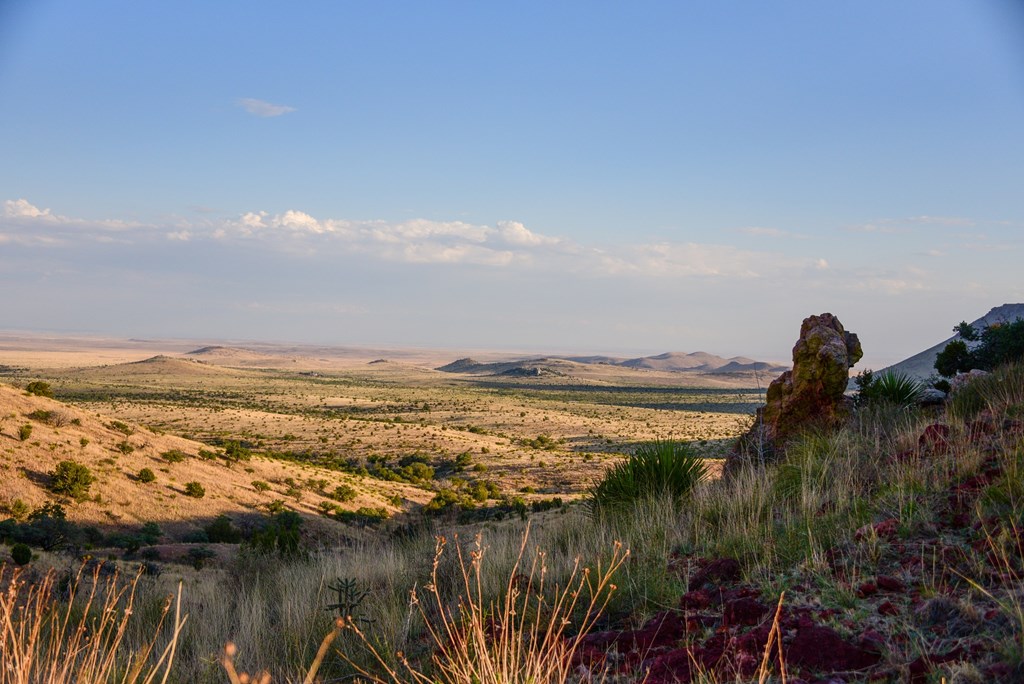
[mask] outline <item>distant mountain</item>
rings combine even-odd
[[[760,362],[744,357],[725,358],[704,352],[683,353],[679,352],[668,352],[659,355],[629,359],[606,356],[578,356],[537,358],[491,363],[481,363],[471,358],[463,358],[436,369],[445,372],[485,375],[513,375],[526,377],[533,376],[570,374],[581,366],[605,365],[638,370],[648,370],[664,372],[690,372],[727,374],[732,373],[755,372],[777,373],[786,370],[785,366],[764,362]]]
[[[949,342],[960,338],[959,334],[953,336],[900,362],[879,371],[896,370],[923,379],[935,374],[934,364],[938,354],[942,351]],[[971,323],[977,330],[996,323],[1005,322],[1011,322],[1018,319],[1024,319],[1024,304],[1006,304],[994,308],[984,315]],[[958,321],[950,321],[950,328]]]

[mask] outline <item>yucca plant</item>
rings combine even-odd
[[[673,441],[656,441],[641,445],[624,461],[617,464],[605,473],[604,477],[590,488],[590,503],[592,512],[598,516],[632,507],[642,500],[660,497],[668,497],[675,503],[682,501],[707,474],[707,467],[703,458],[696,454],[688,443]]]
[[[925,388],[923,384],[911,376],[899,370],[889,370],[873,376],[869,370],[858,376],[857,383],[859,387],[858,404],[873,405],[885,404],[902,408],[913,406],[920,398]]]

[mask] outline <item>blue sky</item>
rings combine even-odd
[[[615,2],[434,3],[93,2],[0,0],[0,314],[4,328],[93,332],[107,334],[594,352],[704,351],[785,359],[804,316],[830,310],[862,337],[870,366],[898,359],[943,339],[953,324],[1003,303],[1024,301],[1024,14],[1012,0],[872,2]]]

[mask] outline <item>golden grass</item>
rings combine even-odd
[[[0,597],[0,684],[106,684],[113,681],[122,684],[165,684],[170,674],[177,643],[186,619],[181,613],[181,594],[175,602],[170,634],[164,645],[158,646],[172,603],[169,597],[150,637],[140,644],[126,640],[136,603],[136,592],[140,575],[126,582],[116,575],[101,580],[99,566],[87,575],[84,564],[63,588],[55,571],[47,572],[39,581],[29,581],[20,568],[10,571],[0,566],[0,583],[7,587]],[[56,598],[61,590],[67,593],[63,601]]]

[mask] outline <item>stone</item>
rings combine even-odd
[[[849,383],[849,371],[864,354],[856,334],[846,331],[839,320],[830,313],[807,317],[802,324],[799,338],[793,349],[793,369],[785,372],[772,382],[767,390],[765,406],[758,410],[754,427],[740,439],[726,462],[726,475],[735,472],[743,462],[753,460],[770,461],[797,434],[812,427],[833,424],[849,414],[852,402],[844,396]]]
[[[741,567],[736,559],[726,558],[719,558],[710,561],[690,578],[689,586],[694,590],[702,589],[706,584],[718,584],[738,581],[741,577]]]
[[[922,391],[917,400],[918,405],[925,407],[932,406],[939,406],[945,403],[947,396],[946,392],[943,391],[936,388],[927,388]]]

